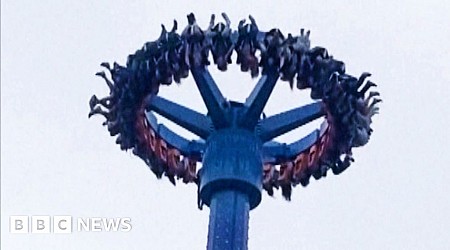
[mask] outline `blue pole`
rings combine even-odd
[[[210,206],[210,215],[207,250],[214,250],[218,249],[223,250],[231,250],[236,249],[247,250],[249,212],[250,208],[247,194],[233,190],[225,190],[216,193],[212,198]]]
[[[203,160],[203,166],[200,172],[200,199],[202,204],[204,203],[210,207],[210,217],[207,248],[209,250],[224,250],[247,249],[248,233],[249,211],[257,206],[261,200],[262,160],[262,147],[261,142],[252,131],[236,128],[231,128],[214,131],[206,142],[206,148]]]

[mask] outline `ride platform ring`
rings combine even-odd
[[[311,98],[317,102],[263,119],[256,125],[254,130],[265,142],[263,146],[264,157],[262,185],[269,195],[273,195],[273,189],[281,188],[283,197],[290,201],[292,187],[298,185],[307,186],[312,175],[316,180],[326,176],[329,169],[335,174],[340,174],[354,161],[351,148],[366,145],[372,132],[372,116],[378,112],[377,103],[381,102],[378,92],[366,92],[372,87],[377,85],[365,79],[371,75],[365,72],[358,78],[346,74],[344,63],[335,59],[322,47],[310,48],[309,31],[300,30],[300,34],[284,36],[279,29],[272,29],[266,32],[259,29],[253,17],[249,15],[250,23],[240,20],[237,31],[231,28],[231,23],[226,14],[222,13],[225,23],[215,24],[215,16],[212,15],[209,27],[204,31],[196,22],[195,17],[192,13],[188,15],[188,24],[181,34],[177,33],[177,21],[169,32],[162,24],[162,32],[157,40],[145,43],[143,48],[128,56],[126,65],[101,63],[110,73],[109,78],[104,71],[96,73],[108,84],[110,92],[108,96],[100,99],[93,95],[89,102],[91,110],[88,117],[97,114],[103,115],[107,119],[104,123],[111,136],[117,136],[116,141],[122,150],[130,150],[144,161],[158,178],[165,176],[174,184],[180,179],[185,183],[199,183],[197,163],[201,162],[205,146],[204,140],[189,140],[178,135],[164,125],[159,123],[149,106],[163,106],[170,101],[157,96],[160,86],[179,82],[191,74],[198,77],[210,77],[208,70],[210,51],[214,62],[220,71],[226,71],[228,64],[232,63],[232,53],[238,54],[236,62],[244,72],[250,72],[252,77],[269,76],[289,82],[291,89],[296,88],[302,90],[311,89]],[[304,120],[294,126],[304,124],[324,115],[325,120],[319,128],[294,143],[288,144],[271,141],[276,135],[267,132],[276,116],[293,116]],[[196,134],[204,137],[215,128],[210,121],[204,120],[205,129]],[[229,102],[223,105],[240,105]]]

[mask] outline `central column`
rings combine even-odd
[[[210,216],[207,249],[217,250],[240,249],[247,250],[248,230],[249,210],[254,208],[261,202],[262,168],[262,145],[260,140],[251,131],[235,128],[229,128],[216,131],[209,137],[206,143],[206,148],[203,160],[203,166],[200,171],[200,201],[210,207]]]
[[[248,196],[242,192],[231,190],[224,190],[216,193],[213,197],[210,204],[210,216],[207,249],[247,249],[248,235],[249,205]]]

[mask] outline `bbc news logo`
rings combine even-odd
[[[132,228],[130,218],[112,218],[92,217],[72,219],[72,216],[10,216],[10,232],[17,234],[25,234],[29,233],[36,234],[47,234],[51,233],[60,234],[69,234],[74,231],[81,232],[129,232]]]

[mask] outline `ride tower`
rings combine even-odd
[[[96,74],[105,80],[110,90],[109,96],[99,99],[95,95],[91,97],[89,117],[98,113],[107,119],[103,124],[123,150],[130,150],[144,161],[158,178],[166,176],[174,185],[178,182],[195,183],[198,187],[198,206],[207,205],[210,209],[210,216],[207,249],[247,249],[249,212],[260,204],[263,189],[271,196],[275,189],[281,189],[283,197],[290,201],[293,186],[307,186],[311,177],[318,179],[325,177],[330,169],[335,174],[340,174],[354,161],[351,148],[366,145],[371,134],[372,116],[378,112],[379,92],[366,92],[376,84],[365,80],[371,74],[363,73],[358,79],[346,73],[344,63],[335,59],[322,47],[310,48],[309,31],[300,30],[300,34],[284,36],[280,30],[261,31],[251,15],[249,24],[240,20],[237,30],[232,30],[229,18],[223,13],[224,23],[215,24],[214,14],[206,31],[197,24],[195,17],[191,12],[188,16],[188,24],[181,34],[176,33],[178,24],[175,20],[170,32],[162,24],[162,32],[157,40],[145,43],[143,47],[128,57],[126,65],[101,63],[109,71],[110,77],[103,71]],[[229,101],[224,97],[208,70],[210,52],[219,71],[226,71],[234,52],[237,56],[236,61],[243,72],[250,72],[252,78],[261,77],[244,103]],[[310,90],[313,102],[269,117],[263,116],[263,110],[275,86],[279,80],[289,82],[291,89]],[[209,112],[203,114],[157,95],[160,86],[178,83],[191,74]],[[277,142],[274,138],[322,117],[324,121],[321,126],[304,137],[290,144]],[[193,140],[184,138],[157,121],[154,112],[197,135],[201,139]],[[196,168],[200,161],[203,167]]]

